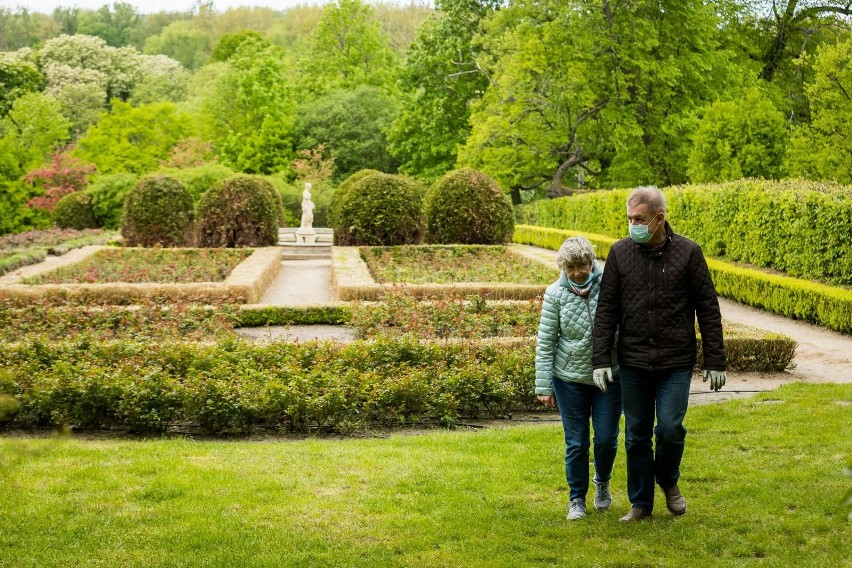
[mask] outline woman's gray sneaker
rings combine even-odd
[[[567,520],[578,520],[586,517],[586,513],[585,500],[581,498],[577,498],[570,501],[568,507]]]
[[[609,481],[600,482],[594,481],[596,487],[594,499],[594,505],[597,510],[605,510],[610,507],[612,500],[609,483]]]

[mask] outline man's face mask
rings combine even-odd
[[[652,238],[659,226],[659,222],[658,221],[653,231],[649,231],[650,224],[656,220],[656,216],[648,225],[634,224],[629,224],[629,233],[632,240],[637,243],[642,244],[647,243]]]

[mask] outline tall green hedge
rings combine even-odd
[[[751,268],[743,267],[715,259],[707,259],[708,264],[717,292],[721,296],[785,316],[818,324],[842,333],[852,334],[852,290],[771,273]],[[602,235],[516,224],[514,242],[557,250],[566,238],[581,235],[589,239],[595,248],[597,258],[606,259],[611,245],[616,240]]]
[[[829,284],[852,285],[852,219],[852,187],[798,180],[773,181],[759,180],[741,180],[717,184],[676,186],[663,189],[668,202],[669,219],[675,231],[698,242],[708,256],[723,256],[727,259],[779,270],[796,277],[819,280]],[[630,191],[622,189],[588,193],[522,205],[516,209],[517,221],[525,224],[603,234],[616,239],[627,235],[625,200]]]

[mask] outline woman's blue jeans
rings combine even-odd
[[[653,511],[655,482],[665,490],[677,484],[680,474],[679,469],[684,450],[686,431],[683,422],[687,409],[689,392],[693,369],[689,367],[650,371],[638,368],[621,365],[622,398],[625,417],[625,445],[627,461],[627,474],[628,496],[632,506]],[[654,449],[651,436],[656,436]],[[656,413],[656,429],[654,427]]]
[[[595,482],[609,481],[617,451],[621,408],[621,390],[618,376],[608,385],[608,389],[605,393],[595,386],[561,380],[554,377],[553,387],[562,420],[566,449],[565,454],[566,478],[569,488],[571,500],[578,498],[586,499],[589,487],[590,418],[594,429],[594,450]]]

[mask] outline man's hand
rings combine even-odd
[[[544,405],[545,408],[555,408],[556,404],[555,395],[538,395],[537,400]]]
[[[711,391],[719,391],[726,382],[726,371],[719,371],[704,369],[703,372],[703,382],[706,382],[709,377]]]
[[[607,392],[607,382],[613,383],[613,375],[611,367],[604,367],[606,368],[593,369],[593,380],[596,386],[602,391]]]

